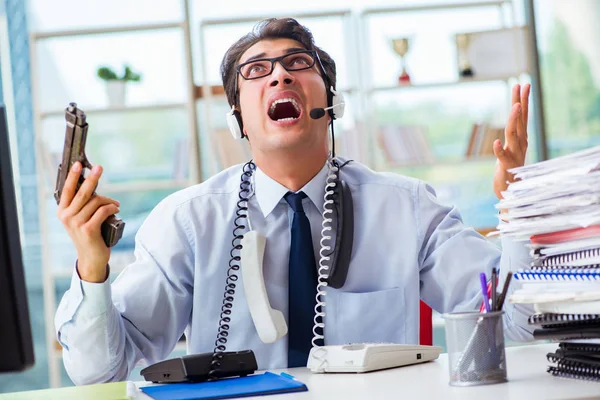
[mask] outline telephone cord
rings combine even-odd
[[[233,230],[232,248],[230,252],[230,258],[221,310],[217,337],[210,366],[209,379],[213,379],[218,378],[218,374],[226,347],[229,331],[231,319],[231,315],[238,277],[237,272],[240,268],[240,251],[242,247],[241,242],[244,236],[243,231],[247,228],[244,224],[244,220],[248,220],[248,200],[251,195],[251,178],[256,167],[252,159],[243,166],[237,205],[236,217],[234,221],[235,228]]]
[[[320,340],[324,341],[324,331],[325,323],[324,318],[326,314],[325,310],[326,304],[326,288],[328,285],[327,281],[329,277],[331,254],[331,240],[332,222],[331,213],[333,215],[334,193],[339,169],[337,159],[329,157],[328,162],[328,174],[326,180],[322,219],[322,226],[320,243],[318,276],[312,345],[316,350],[313,351],[313,357],[321,361],[318,368],[326,368],[326,349],[316,342]]]

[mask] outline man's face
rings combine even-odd
[[[329,115],[316,121],[310,118],[309,113],[312,108],[328,106],[325,85],[317,63],[312,68],[296,71],[287,71],[279,62],[275,62],[272,74],[257,79],[247,80],[238,75],[240,107],[245,133],[249,138],[252,150],[264,153],[281,150],[294,150],[327,146],[327,126]],[[252,59],[277,57],[298,50],[306,50],[302,44],[292,39],[274,39],[260,41],[251,47],[241,56],[239,65]]]

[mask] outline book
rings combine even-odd
[[[395,166],[406,166],[432,163],[434,160],[434,156],[426,137],[426,129],[421,126],[415,126],[405,125],[401,126],[389,125],[383,125],[378,129],[376,137],[379,145],[384,154],[387,164]]]
[[[307,387],[302,383],[285,373],[277,374],[269,372],[264,372],[266,373],[250,375],[243,377],[230,378],[204,382],[194,383],[178,383],[159,385],[141,387],[140,389],[146,394],[156,400],[192,400],[213,399],[234,398],[264,395],[308,391]]]
[[[596,264],[592,265],[588,265],[580,268],[574,268],[567,266],[532,266],[529,271],[532,272],[560,273],[596,273],[600,268],[600,264]]]
[[[484,132],[484,135],[479,149],[477,154],[480,156],[494,156],[493,147],[493,143],[497,140],[495,139],[500,139],[503,146],[505,136],[503,127],[499,128],[488,127]]]
[[[522,283],[521,288],[515,290],[509,297],[509,301],[514,304],[533,304],[537,313],[592,314],[600,314],[600,311],[590,311],[600,309],[600,285],[594,281],[581,281],[567,282],[563,281],[547,282],[534,281],[530,283]],[[566,309],[570,311],[563,311]]]
[[[539,340],[559,340],[582,339],[591,339],[600,338],[600,323],[593,323],[593,324],[573,326],[568,326],[554,327],[535,329],[533,332],[534,339]]]
[[[530,239],[531,243],[536,244],[552,244],[588,238],[598,236],[600,236],[600,224],[591,226],[560,231],[543,234],[533,235]]]
[[[600,381],[600,345],[591,343],[575,343],[561,342],[558,349],[553,353],[547,353],[547,360],[552,364],[547,368],[547,372],[555,376],[578,379]]]
[[[590,380],[596,381],[600,381],[600,368],[596,367],[592,368],[587,367],[578,365],[568,365],[560,364],[556,367],[552,366],[548,367],[547,372],[555,376],[563,377],[568,378]]]
[[[557,266],[576,267],[580,267],[600,264],[600,248],[594,248],[549,256],[542,259],[538,262],[543,266]]]
[[[566,314],[544,313],[532,314],[528,319],[528,323],[531,325],[539,325],[543,327],[576,325],[590,323],[600,323],[600,314]]]
[[[580,301],[576,302],[572,301],[563,301],[559,302],[534,303],[534,309],[536,313],[554,313],[575,314],[579,313],[586,314],[600,314],[600,301]]]
[[[560,255],[589,249],[600,248],[600,236],[595,236],[590,238],[580,239],[564,242],[553,244],[527,244],[527,247],[532,248],[531,255],[538,260],[542,260],[550,256]]]
[[[523,281],[600,281],[600,269],[595,269],[573,272],[568,272],[558,269],[560,270],[546,270],[542,271],[530,270],[521,271],[514,274],[515,279]]]
[[[474,155],[475,142],[476,142],[478,132],[480,128],[480,124],[473,124],[471,129],[471,133],[469,139],[469,140],[465,154],[466,158],[468,158]]]
[[[568,352],[578,352],[595,353],[600,354],[600,344],[594,343],[581,343],[561,342],[557,351]]]
[[[493,144],[496,139],[500,139],[503,144],[505,139],[504,127],[493,127],[484,122],[485,123],[479,123],[473,124],[467,147],[465,154],[466,158],[470,158],[490,156],[494,156],[493,149]]]

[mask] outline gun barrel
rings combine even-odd
[[[77,161],[81,162],[84,168],[92,168],[85,155],[85,144],[87,133],[86,115],[82,110],[78,109],[76,103],[70,103],[65,110],[66,130],[63,151],[62,161],[58,169],[57,180],[54,195],[57,204],[59,203],[63,188],[72,165]],[[78,189],[83,180],[84,174],[83,169],[79,180]]]

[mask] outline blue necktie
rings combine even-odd
[[[295,193],[288,192],[284,197],[294,212],[291,230],[291,243],[289,263],[289,293],[288,367],[295,367],[306,366],[311,346],[314,312],[316,301],[317,270],[314,255],[309,221],[302,207],[302,199],[308,197],[303,192]]]

